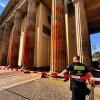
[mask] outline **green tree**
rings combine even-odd
[[[92,59],[96,59],[100,61],[100,51],[93,53],[92,57],[94,58]]]

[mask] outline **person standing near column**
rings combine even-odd
[[[87,93],[88,95],[90,91],[89,90],[86,85],[86,81],[84,80],[79,79],[71,78],[70,83],[70,89],[72,92],[72,100],[85,100]],[[93,77],[87,66],[82,63],[80,63],[80,57],[77,55],[76,54],[73,58],[73,63],[72,64],[67,66],[65,70],[64,70],[59,74],[63,74],[67,72],[70,72],[71,75],[84,76],[86,76]],[[92,87],[94,87],[95,86],[94,81],[89,81]]]

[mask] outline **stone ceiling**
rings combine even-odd
[[[85,0],[85,4],[87,16],[88,21],[89,29],[91,33],[96,32],[100,32],[100,0]],[[21,0],[10,0],[10,1],[2,14],[0,18],[0,21],[2,21],[7,17],[5,16],[9,16],[8,15],[12,9],[13,8],[17,5],[16,4]],[[47,8],[51,9],[52,2],[50,1],[52,0],[42,0],[45,4],[47,7]],[[21,8],[22,11],[26,10],[26,8],[27,4],[26,6],[22,7]]]
[[[100,32],[100,0],[85,0],[85,3],[87,15],[89,28],[91,33],[96,32]],[[50,9],[51,7],[51,0],[43,0]]]
[[[94,32],[97,31],[98,32],[99,31],[100,33],[100,0],[87,0],[85,4],[86,4],[86,8],[88,20],[90,30]]]

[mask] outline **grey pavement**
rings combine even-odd
[[[70,100],[70,94],[69,89],[67,83],[68,85],[68,83],[55,80],[47,79],[38,79],[40,80],[36,80],[26,83],[10,88],[0,91],[0,100]]]
[[[19,75],[9,77],[8,78],[7,75],[9,76],[9,74],[7,74],[3,74],[6,75],[6,77],[7,78],[1,78],[0,81],[0,89],[1,87],[0,94],[0,100],[71,100],[71,91],[69,89],[69,81],[65,82],[63,80],[51,78],[52,79],[44,78],[40,78],[41,76],[39,75],[31,74],[17,73]],[[94,100],[100,100],[100,86],[98,85],[97,84],[94,90]],[[10,71],[11,75],[16,73],[14,73]],[[89,98],[87,95],[87,100],[89,100]]]

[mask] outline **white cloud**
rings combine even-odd
[[[1,5],[4,9],[6,5],[0,2],[0,7]]]

